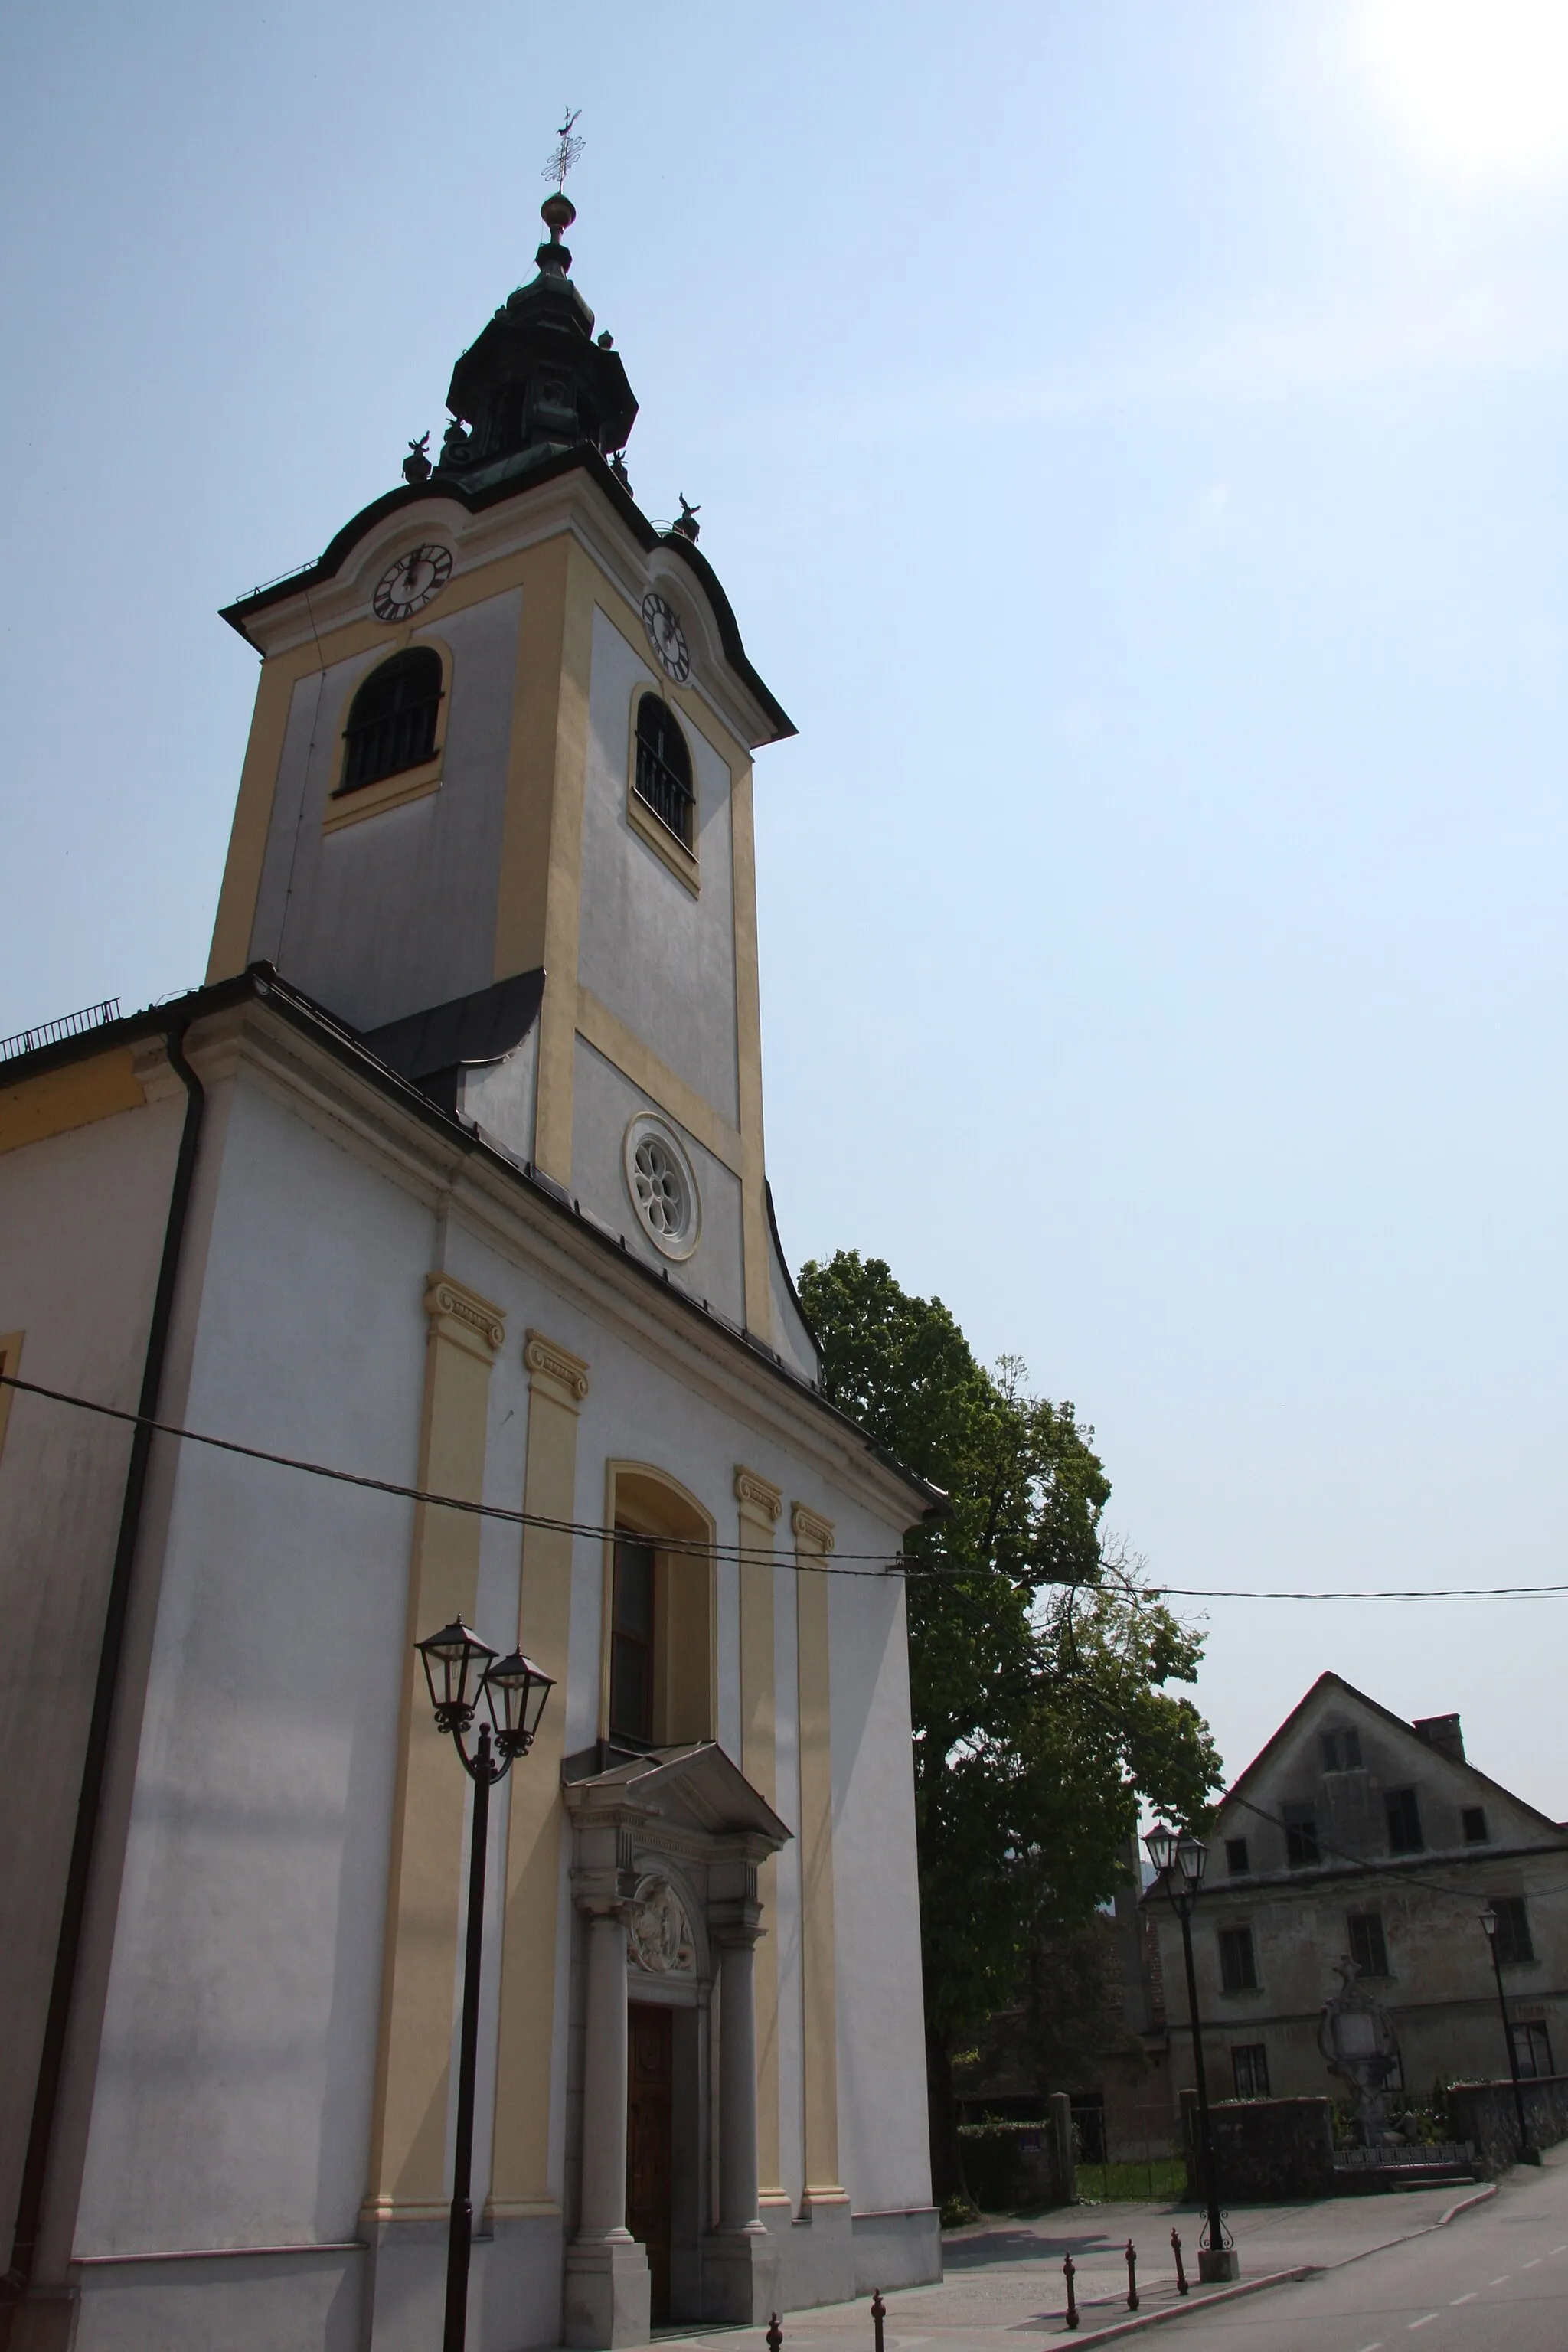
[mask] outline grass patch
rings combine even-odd
[[[1078,2198],[1095,2202],[1171,2201],[1183,2196],[1185,2187],[1185,2166],[1179,2158],[1150,2160],[1105,2163],[1078,2162],[1074,2172]]]

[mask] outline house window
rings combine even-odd
[[[635,793],[689,851],[692,845],[694,796],[690,752],[682,730],[668,705],[657,694],[645,693],[639,702],[637,715]]]
[[[1552,2074],[1552,2070],[1551,2048],[1546,2026],[1542,2023],[1516,2023],[1510,2026],[1518,2073],[1521,2078],[1533,2079]]]
[[[1362,1762],[1359,1732],[1353,1727],[1322,1733],[1321,1737],[1323,1769],[1326,1773],[1360,1769]]]
[[[413,647],[396,655],[373,670],[353,697],[344,731],[344,755],[340,793],[346,793],[426,762],[434,756],[437,716],[444,688],[441,656],[430,647]]]
[[[1248,1843],[1244,1837],[1226,1840],[1226,1849],[1227,1870],[1231,1875],[1247,1875],[1250,1870]]]
[[[1354,1962],[1359,1975],[1364,1977],[1387,1978],[1390,1974],[1383,1920],[1379,1914],[1350,1915],[1347,1920],[1351,1957]]]
[[[1252,1930],[1248,1926],[1220,1929],[1218,1938],[1222,1989],[1229,1993],[1254,1990],[1258,1987]]]
[[[1463,1842],[1473,1844],[1488,1843],[1488,1829],[1486,1813],[1482,1807],[1464,1808],[1460,1813]]]
[[[1493,1895],[1489,1900],[1497,1920],[1496,1949],[1499,1961],[1504,1965],[1521,1965],[1531,1963],[1535,1958],[1524,1898]]]
[[[1424,1842],[1415,1790],[1406,1789],[1387,1790],[1384,1798],[1389,1849],[1392,1853],[1410,1853],[1424,1851]]]
[[[651,1746],[653,1734],[654,1640],[656,1553],[654,1544],[626,1529],[617,1529],[615,1539],[608,1728],[611,1738],[640,1747]]]
[[[1231,2051],[1235,2093],[1237,2099],[1268,2098],[1270,2094],[1266,2044],[1233,2046]]]
[[[1295,1869],[1315,1866],[1321,1861],[1314,1808],[1309,1805],[1287,1804],[1283,1809],[1288,1867]]]

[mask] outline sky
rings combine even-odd
[[[397,475],[407,439],[441,428],[450,364],[531,265],[543,163],[564,104],[582,108],[574,274],[622,352],[642,406],[627,460],[638,502],[660,521],[689,497],[753,660],[801,730],[758,764],[758,852],[769,1167],[791,1262],[857,1246],[951,1307],[980,1354],[1022,1356],[1036,1391],[1076,1402],[1115,1481],[1109,1526],[1172,1589],[1348,1591],[1565,1581],[1563,1024],[1568,590],[1568,14],[1556,0],[1226,0],[643,6],[277,0],[247,8],[8,0],[0,118],[0,400],[8,470],[0,583],[0,687],[12,732],[0,800],[0,1034],[114,993],[129,1010],[202,977],[255,684],[256,659],[216,608],[308,558]],[[1406,1716],[1461,1712],[1472,1759],[1555,1817],[1568,1816],[1563,1601],[1188,1601],[1209,1643],[1197,1695],[1234,1773],[1325,1668]]]

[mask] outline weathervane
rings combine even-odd
[[[581,136],[573,136],[573,127],[582,112],[579,109],[567,110],[557,135],[556,143],[542,173],[544,178],[554,183],[558,193],[563,193],[564,179],[581,156],[585,142]]]

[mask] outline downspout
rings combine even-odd
[[[16,2224],[11,2264],[0,2291],[13,2311],[32,2284],[103,1791],[153,1435],[148,1421],[156,1418],[205,1100],[204,1087],[183,1053],[189,1014],[163,1034],[169,1064],[185,1087],[187,1099],[144,1358],[138,1421],[133,1432],[106,1609],[70,1854]],[[5,2313],[5,2341],[10,2341],[10,2312]]]

